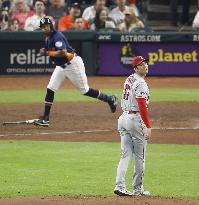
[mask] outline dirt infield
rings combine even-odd
[[[0,127],[0,139],[22,139],[45,140],[74,141],[119,141],[119,137],[117,131],[117,120],[122,111],[119,105],[115,114],[110,113],[108,106],[101,102],[91,103],[77,103],[54,103],[51,116],[51,126],[47,128],[36,127],[32,125],[15,125]],[[150,107],[150,117],[152,122],[153,132],[153,137],[151,143],[164,143],[187,144],[199,144],[198,130],[199,126],[199,103],[155,103],[151,102]],[[22,120],[36,118],[43,112],[43,104],[21,105],[17,105],[1,105],[0,112],[0,122],[5,121]],[[40,76],[28,77],[20,76],[18,77],[0,77],[0,86],[2,90],[11,90],[16,88],[20,90],[27,89],[36,89],[45,88],[50,76]],[[148,78],[147,80],[150,87],[155,88],[159,87],[188,88],[199,88],[199,82],[198,78]],[[90,77],[89,82],[90,86],[100,88],[122,88],[125,77]],[[69,81],[66,81],[62,88],[66,89],[74,87]]]
[[[92,103],[54,103],[51,118],[51,126],[48,128],[36,127],[33,125],[16,125],[0,126],[0,140],[10,139],[23,140],[21,139],[36,140],[74,141],[96,141],[119,142],[120,140],[117,131],[117,119],[121,113],[121,109],[119,105],[117,112],[112,114],[106,104],[100,102]],[[150,109],[150,117],[153,129],[151,143],[192,144],[199,144],[199,103],[155,103],[151,102]],[[74,205],[79,204],[100,204],[104,205],[109,204],[116,204],[120,205],[132,204],[136,205],[143,204],[153,205],[160,204],[168,204],[172,205],[185,204],[199,204],[199,200],[188,200],[166,199],[155,197],[141,198],[133,197],[129,198],[115,197],[65,197],[62,196],[58,197],[21,197],[14,199],[0,199],[0,204],[24,204],[28,205],[37,204],[59,204],[57,205],[66,204]],[[43,112],[43,104],[16,105],[11,104],[9,105],[1,105],[0,110],[0,122],[5,121],[22,120],[36,118]],[[44,89],[48,82],[50,76],[41,76],[27,77],[20,76],[16,77],[0,77],[0,84],[1,90],[24,89]],[[151,88],[163,87],[184,88],[199,88],[199,82],[198,78],[148,78],[147,80]],[[90,86],[96,88],[122,88],[125,77],[90,77],[89,82]],[[73,87],[68,81],[61,87],[66,89]]]
[[[119,138],[117,130],[117,119],[121,113],[120,107],[115,114],[110,113],[109,108],[106,104],[98,102],[94,103],[58,103],[54,105],[51,117],[51,125],[49,128],[37,127],[33,125],[9,125],[0,127],[0,139],[15,139],[44,140],[67,141],[100,141],[119,142]],[[199,139],[198,135],[199,131],[197,128],[198,124],[199,108],[198,104],[193,103],[191,106],[187,103],[152,103],[150,112],[153,129],[153,137],[151,143],[199,144]],[[35,118],[42,113],[43,105],[1,105],[1,110],[0,121],[7,120],[5,121],[20,120],[31,118]],[[188,106],[190,106],[189,113],[183,111]]]
[[[184,200],[180,199],[164,198],[164,199],[157,197],[123,197],[115,196],[109,197],[101,196],[92,196],[88,197],[82,196],[53,196],[51,197],[19,197],[12,199],[0,199],[0,205],[161,205],[198,205],[199,201],[197,200]]]

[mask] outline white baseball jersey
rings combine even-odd
[[[123,97],[122,95],[121,106],[123,111],[139,111],[138,104],[136,98],[144,98],[146,99],[146,103],[148,106],[149,100],[149,89],[146,82],[145,82],[144,78],[140,77],[137,73],[134,73],[127,78],[124,84]]]

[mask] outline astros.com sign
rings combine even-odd
[[[27,51],[22,53],[10,53],[10,64],[13,65],[13,64],[26,65],[34,64],[38,65],[45,64],[49,64],[49,57],[47,56],[40,56],[40,54],[35,51],[37,50],[33,49],[27,49]]]

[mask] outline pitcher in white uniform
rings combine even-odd
[[[151,128],[148,113],[149,94],[149,90],[146,82],[144,78],[148,72],[148,66],[147,61],[144,57],[140,56],[136,56],[132,61],[132,65],[135,71],[135,73],[131,75],[125,80],[121,105],[123,111],[122,115],[118,118],[118,130],[120,134],[121,140],[121,148],[122,152],[120,161],[117,170],[116,182],[114,190],[114,193],[121,196],[144,195],[150,195],[149,191],[145,191],[143,187],[143,182],[145,163],[145,156],[147,141],[151,136]],[[133,155],[135,156],[134,173],[132,183],[132,192],[128,191],[125,184],[125,178],[126,172],[128,168],[129,163]]]

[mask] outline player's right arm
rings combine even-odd
[[[74,54],[67,52],[65,43],[61,37],[60,39],[58,39],[55,43],[56,50],[46,50],[45,48],[41,48],[40,51],[40,55],[47,55],[51,57],[56,57],[60,58],[65,57],[69,60],[68,61],[72,60],[72,59],[74,56]]]
[[[70,53],[68,53],[66,49],[61,49],[63,50],[52,51],[48,51],[46,52],[48,56],[53,57],[61,57],[59,58],[63,57],[66,57],[69,61],[72,60],[73,56],[74,58],[74,54]]]
[[[41,48],[40,50],[40,54],[41,56],[46,55],[50,56],[51,57],[61,57],[59,58],[64,57],[66,57],[69,61],[72,60],[73,56],[74,58],[74,54],[70,53],[68,53],[66,49],[59,50],[55,51],[48,51],[44,48]]]

